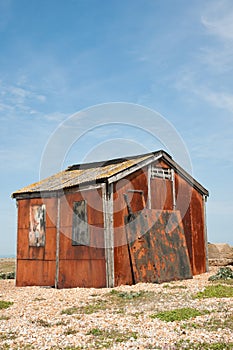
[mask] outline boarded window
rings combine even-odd
[[[45,246],[45,240],[46,220],[46,210],[45,205],[34,205],[30,207],[30,217],[29,238],[29,246],[39,247],[44,246]]]
[[[82,200],[84,201],[74,202],[73,207],[73,220],[72,241],[72,245],[88,245],[90,244],[90,240],[88,228],[87,217],[87,208],[86,201]]]

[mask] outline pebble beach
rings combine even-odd
[[[177,349],[181,348],[188,349],[188,344],[207,343],[211,344],[221,342],[233,344],[233,333],[231,327],[223,327],[225,318],[233,317],[233,298],[214,298],[198,299],[193,296],[212,283],[207,279],[217,271],[217,267],[210,267],[210,272],[196,276],[192,279],[159,284],[141,283],[131,286],[122,286],[111,289],[78,288],[57,290],[53,288],[39,287],[15,287],[15,280],[0,280],[0,301],[7,301],[12,303],[9,307],[0,310],[0,349],[97,349]],[[200,311],[201,315],[187,320],[168,322],[152,316],[159,312],[185,307],[194,308]]]

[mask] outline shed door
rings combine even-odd
[[[144,210],[136,215],[134,220],[127,225],[127,235],[129,252],[133,281],[134,283],[143,282],[156,282],[158,283],[171,280],[192,278],[192,274],[182,223],[179,212],[175,211]]]

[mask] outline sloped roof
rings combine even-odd
[[[49,193],[60,191],[74,187],[89,184],[104,182],[122,173],[127,170],[135,171],[157,159],[162,158],[166,161],[176,170],[182,173],[184,177],[197,187],[201,193],[208,195],[208,191],[196,181],[176,163],[172,159],[170,155],[164,151],[158,151],[156,152],[148,153],[143,155],[133,156],[109,160],[102,162],[97,162],[73,165],[62,171],[38,182],[32,184],[14,192],[11,197],[15,198],[26,197],[26,195]]]
[[[104,180],[110,177],[119,173],[124,170],[129,168],[151,157],[151,154],[138,157],[130,157],[123,159],[115,159],[111,161],[101,162],[95,163],[77,164],[69,167],[65,170],[51,176],[38,182],[34,183],[19,190],[13,193],[12,195],[14,198],[18,196],[17,195],[25,193],[45,192],[58,191],[64,189],[73,187],[78,185],[82,185],[87,183],[100,182],[104,182]]]

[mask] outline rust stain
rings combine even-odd
[[[130,256],[132,264],[132,273],[134,283],[143,282],[148,282],[159,283],[167,281],[192,278],[192,273],[180,214],[178,211],[151,210],[145,209],[135,215],[135,219],[127,225],[127,232]],[[142,227],[146,227],[149,218],[149,221],[153,220],[153,225],[142,235]],[[140,225],[136,225],[139,221]]]

